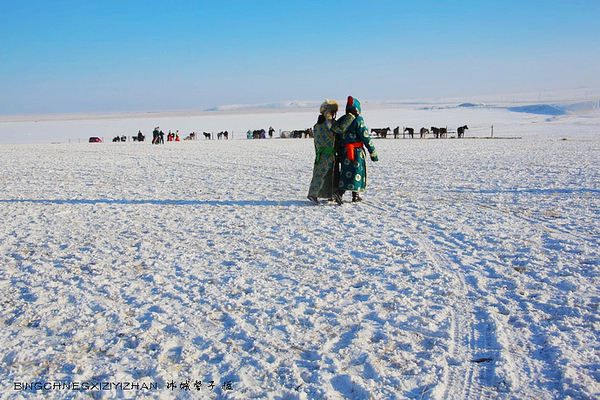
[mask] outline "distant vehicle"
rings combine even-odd
[[[90,137],[89,140],[90,144],[91,143],[103,142],[102,141],[100,138],[96,137]]]

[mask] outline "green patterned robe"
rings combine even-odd
[[[314,137],[314,143],[316,156],[313,171],[313,175],[310,186],[308,195],[320,198],[332,198],[333,194],[337,187],[337,169],[335,153],[336,145],[336,135],[333,130],[329,129],[325,123],[318,123],[313,127]]]
[[[363,148],[357,148],[354,150],[356,159],[352,162],[348,157],[347,150],[345,146],[350,143],[362,142],[364,146],[370,154],[373,161],[379,160],[372,140],[361,116],[357,117],[351,114],[344,114],[338,121],[334,129],[339,136],[338,143],[338,151],[341,167],[338,189],[346,191],[363,192],[366,190],[367,182],[367,170],[365,156],[365,152]]]

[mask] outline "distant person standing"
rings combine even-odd
[[[160,135],[159,127],[156,127],[153,132],[153,137],[152,144],[159,144],[159,133]]]
[[[362,200],[358,193],[365,192],[367,185],[367,170],[364,147],[366,147],[373,162],[378,161],[378,157],[372,140],[361,116],[361,109],[360,102],[355,98],[348,96],[346,107],[346,114],[340,118],[334,128],[335,131],[338,135],[338,145],[337,149],[341,166],[338,189],[334,196],[335,201],[339,204],[343,204],[342,197],[346,191],[352,191],[352,202],[357,202]]]
[[[336,161],[336,135],[333,129],[335,122],[335,117],[339,108],[337,102],[327,99],[320,105],[320,114],[316,123],[313,128],[314,136],[315,158],[313,170],[313,174],[307,198],[315,204],[319,204],[319,198],[333,199],[334,194],[337,189],[338,169]]]

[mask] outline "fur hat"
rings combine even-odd
[[[351,113],[356,115],[360,115],[361,111],[361,109],[360,102],[355,98],[351,96],[348,96],[348,100],[346,106],[346,113]]]
[[[327,99],[321,104],[320,109],[320,113],[326,117],[327,118],[332,118],[334,114],[336,114],[338,110],[339,107],[337,102],[333,100]]]

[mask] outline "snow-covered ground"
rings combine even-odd
[[[276,130],[303,129],[314,124],[315,109],[212,113],[201,116],[183,115],[5,119],[0,124],[2,166],[0,204],[0,391],[2,398],[98,398],[119,397],[184,398],[361,399],[600,398],[600,198],[600,114],[594,101],[516,109],[508,105],[438,104],[363,105],[368,127],[470,126],[465,139],[376,139],[380,162],[369,164],[369,184],[364,203],[314,206],[306,198],[314,154],[312,139],[241,140],[243,131],[273,126]],[[235,140],[195,140],[154,146],[149,143],[84,143],[88,136],[134,135],[141,128],[148,136],[154,126],[183,133],[228,130],[241,133]]]

